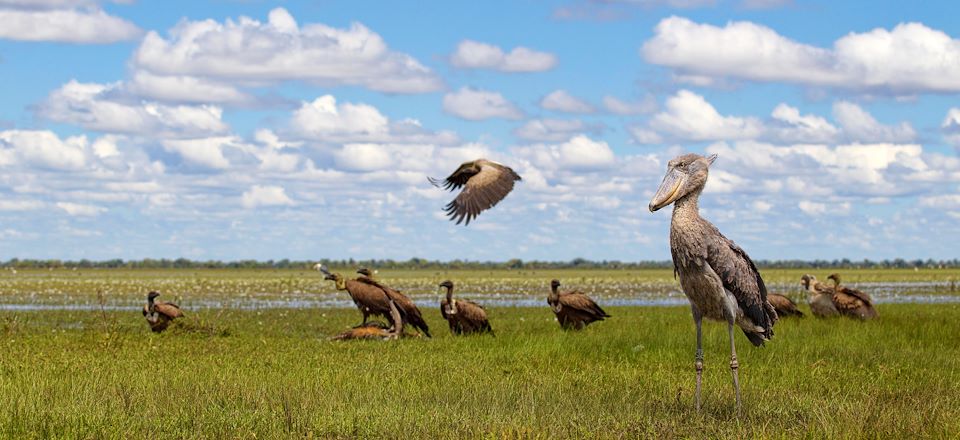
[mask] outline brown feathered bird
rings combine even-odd
[[[440,307],[441,314],[448,323],[451,332],[456,335],[472,334],[477,333],[488,333],[493,334],[492,328],[488,320],[485,309],[481,306],[471,301],[454,299],[452,295],[454,287],[452,281],[446,280],[438,286],[447,289],[446,298],[441,300]]]
[[[388,326],[379,321],[367,322],[330,338],[331,341],[344,341],[356,339],[396,339],[404,336],[402,326],[399,324],[404,321],[400,316],[400,310],[394,302],[390,300],[390,320],[394,324]]]
[[[365,323],[330,338],[331,340],[379,339],[383,340],[392,339],[396,339],[403,336],[401,324],[402,320],[398,307],[390,300],[390,321],[395,324],[387,326],[378,321]]]
[[[155,291],[150,291],[147,297],[147,303],[143,308],[142,313],[153,332],[159,333],[167,329],[171,321],[184,315],[177,304],[170,302],[156,301],[156,298],[161,295]]]
[[[795,316],[800,318],[804,317],[804,313],[800,311],[796,303],[789,298],[783,295],[768,292],[767,297],[768,302],[773,306],[779,317]]]
[[[834,289],[817,280],[815,276],[808,274],[804,274],[801,278],[801,283],[809,294],[808,303],[814,316],[818,318],[829,318],[839,316],[839,312],[833,302],[833,291]]]
[[[364,319],[358,327],[365,326],[370,316],[381,316],[389,320],[392,326],[393,323],[390,311],[390,301],[382,289],[357,280],[351,280],[345,279],[340,273],[331,273],[325,265],[317,264],[314,268],[324,274],[324,279],[334,281],[336,286],[337,290],[346,291],[362,314]]]
[[[875,318],[879,315],[873,305],[873,299],[866,293],[856,289],[845,287],[840,284],[840,274],[834,273],[827,277],[834,282],[833,302],[840,314],[850,317],[854,317],[863,320],[867,320]]]
[[[356,272],[362,276],[357,278],[357,281],[379,289],[392,301],[396,303],[404,324],[409,324],[428,337],[431,337],[428,324],[425,321],[420,310],[409,297],[381,283],[373,278],[373,272],[366,268],[361,268]]]
[[[695,154],[686,154],[669,161],[667,173],[649,205],[651,213],[674,203],[670,231],[670,247],[675,273],[691,305],[697,336],[695,401],[699,411],[703,360],[701,327],[703,318],[726,322],[731,350],[731,372],[736,395],[737,412],[741,407],[741,396],[738,377],[738,362],[735,348],[734,327],[739,326],[753,345],[760,346],[773,337],[773,326],[779,317],[768,300],[765,284],[757,268],[745,251],[725,236],[711,223],[699,215],[698,200],[707,182],[709,170],[717,155],[706,157]]]
[[[463,222],[467,225],[483,211],[494,206],[505,197],[513,189],[515,181],[520,181],[521,177],[510,168],[504,165],[484,159],[463,163],[455,172],[442,181],[429,177],[430,184],[451,191],[464,187],[460,194],[444,208],[451,221],[456,220],[457,225]]]
[[[612,317],[583,292],[576,290],[568,292],[559,292],[560,281],[554,278],[551,282],[551,291],[547,297],[547,302],[556,316],[561,327],[566,330],[581,330],[594,321],[600,321]]]

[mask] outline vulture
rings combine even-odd
[[[391,325],[394,324],[390,311],[390,301],[382,289],[357,280],[348,280],[338,273],[331,273],[326,266],[318,263],[314,268],[324,274],[324,279],[334,281],[336,285],[337,290],[346,290],[357,307],[363,315],[363,322],[357,326],[359,327],[366,325],[370,315],[384,317],[390,321]]]
[[[171,321],[184,316],[177,304],[170,302],[156,301],[156,298],[161,295],[155,291],[150,291],[147,297],[147,303],[143,308],[142,313],[153,332],[159,333],[167,329]]]
[[[801,277],[801,283],[810,295],[808,302],[811,308],[813,315],[818,318],[829,318],[839,316],[839,312],[833,302],[833,293],[834,289],[818,281],[814,275],[806,274]]]
[[[800,318],[804,317],[803,312],[799,310],[796,303],[789,298],[783,295],[772,293],[768,293],[767,298],[768,302],[773,306],[779,318],[780,317],[795,316]]]
[[[483,211],[493,207],[507,195],[513,189],[515,181],[521,180],[520,176],[507,166],[485,159],[478,159],[471,162],[465,162],[455,171],[443,181],[434,178],[428,177],[429,182],[437,187],[452,191],[464,187],[460,194],[444,208],[451,221],[455,220],[458,225],[465,220],[465,227]]]
[[[833,295],[832,298],[834,305],[841,315],[857,318],[863,320],[867,320],[875,318],[879,315],[873,305],[872,299],[867,293],[840,285],[840,274],[834,273],[827,278],[834,281]]]
[[[669,161],[666,174],[649,205],[649,210],[653,212],[674,203],[671,221],[669,240],[675,275],[690,303],[696,330],[697,349],[695,362],[696,374],[695,400],[698,412],[700,408],[700,394],[703,365],[702,336],[701,326],[703,318],[727,323],[731,355],[730,367],[736,396],[736,409],[740,413],[741,397],[738,376],[738,362],[735,348],[734,327],[739,326],[753,346],[760,346],[773,337],[773,326],[779,317],[767,298],[767,291],[760,273],[745,251],[725,236],[711,223],[699,215],[698,200],[707,182],[709,169],[717,155],[706,157],[695,154],[686,154]]]
[[[419,309],[411,299],[402,293],[382,284],[373,278],[373,272],[366,268],[362,268],[356,271],[362,276],[357,278],[357,281],[381,290],[387,297],[397,305],[404,324],[409,324],[428,337],[431,337],[427,323],[425,322]]]
[[[440,302],[440,308],[441,314],[448,323],[450,330],[453,334],[458,335],[480,333],[488,333],[493,334],[492,328],[488,320],[486,312],[482,306],[470,301],[453,299],[453,290],[454,286],[452,281],[446,280],[438,286],[447,289],[446,298]]]
[[[403,336],[401,323],[402,319],[398,308],[394,302],[390,300],[389,304],[390,310],[390,321],[395,324],[387,326],[378,321],[368,322],[331,337],[330,340],[380,339],[383,340],[396,339]]]
[[[557,291],[561,283],[554,278],[551,282],[551,291],[547,298],[547,302],[556,316],[561,327],[565,330],[581,330],[594,321],[600,321],[610,317],[607,313],[585,294],[579,291],[561,292]]]

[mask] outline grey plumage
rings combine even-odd
[[[717,156],[704,157],[693,153],[670,160],[668,170],[649,207],[652,212],[674,203],[670,231],[670,245],[675,273],[690,303],[697,330],[697,370],[696,403],[699,410],[702,365],[701,324],[703,318],[727,322],[731,348],[731,369],[737,397],[737,409],[741,407],[733,326],[738,325],[753,345],[758,346],[773,337],[773,326],[779,317],[767,299],[767,290],[759,271],[744,250],[727,238],[712,224],[699,215],[698,199],[707,181],[709,167]]]

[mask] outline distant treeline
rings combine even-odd
[[[381,269],[412,270],[475,269],[479,270],[500,269],[664,269],[673,267],[671,261],[643,261],[633,262],[611,261],[593,261],[580,258],[563,262],[510,260],[505,262],[452,260],[447,262],[413,258],[405,261],[387,260],[342,260],[323,259],[316,261],[272,260],[244,260],[227,262],[214,260],[196,261],[183,258],[176,259],[110,260],[100,261],[82,260],[76,261],[24,259],[13,259],[0,263],[0,267],[21,269],[40,268],[110,268],[145,269],[311,269],[318,261],[332,267],[367,267]],[[802,268],[960,268],[960,259],[944,260],[909,260],[899,259],[878,261],[841,259],[832,261],[824,260],[805,261],[799,260],[758,260],[757,265],[763,268],[785,269]]]

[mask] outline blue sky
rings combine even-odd
[[[0,258],[167,258],[222,259],[410,258],[491,260],[668,259],[669,210],[651,214],[645,209],[671,158],[687,151],[719,154],[701,202],[702,213],[757,259],[956,258],[960,213],[960,32],[954,19],[960,11],[955,3],[846,2],[682,0],[445,2],[312,1],[116,2],[93,0],[0,0]],[[466,228],[447,222],[440,208],[454,196],[428,185],[425,176],[444,177],[462,162],[484,156],[512,166],[525,180],[500,204]]]

